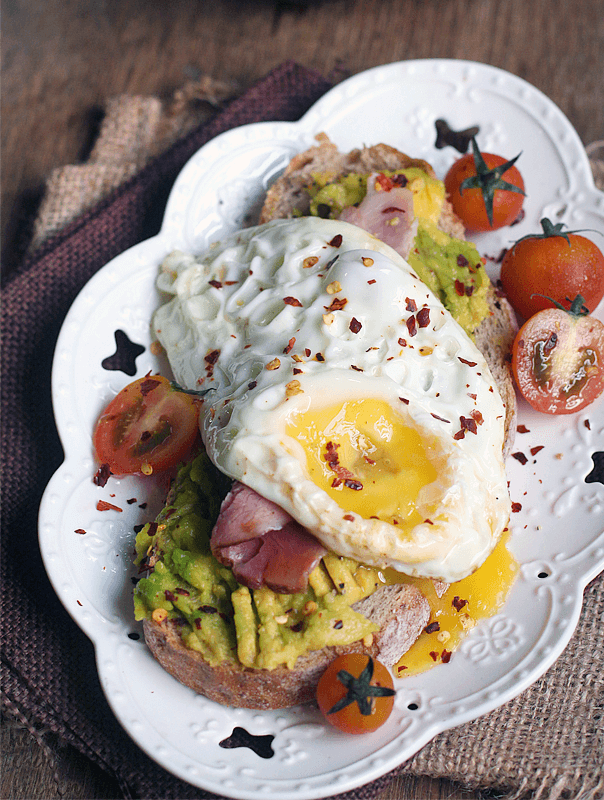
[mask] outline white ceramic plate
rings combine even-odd
[[[488,712],[524,690],[551,665],[570,639],[580,613],[583,588],[604,566],[604,485],[583,480],[593,468],[591,453],[604,449],[604,402],[571,417],[548,418],[520,406],[520,420],[531,432],[518,435],[515,449],[529,456],[528,464],[509,458],[511,496],[523,509],[513,515],[511,547],[521,566],[519,577],[502,612],[476,626],[449,663],[418,677],[399,680],[394,712],[385,727],[365,737],[347,737],[324,725],[313,707],[278,712],[258,712],[220,707],[177,683],[151,658],[132,616],[133,527],[153,518],[162,494],[138,478],[113,479],[102,489],[94,485],[91,433],[100,410],[132,377],[102,368],[101,362],[115,351],[114,332],[119,329],[147,349],[136,360],[136,376],[165,367],[151,352],[150,317],[159,300],[154,285],[159,262],[173,248],[196,251],[245,223],[257,208],[268,186],[295,153],[310,146],[316,133],[323,130],[343,149],[384,141],[431,162],[441,177],[458,154],[451,148],[435,150],[435,120],[443,116],[455,130],[479,124],[481,148],[511,157],[522,151],[520,164],[528,189],[525,219],[517,226],[476,239],[483,254],[495,255],[513,239],[537,230],[542,217],[604,232],[604,195],[595,190],[586,154],[576,133],[558,108],[531,85],[501,70],[470,62],[429,60],[390,64],[355,76],[330,91],[298,123],[264,123],[242,127],[217,137],[194,155],[175,182],[160,234],[115,258],[87,284],[68,313],[56,347],[52,388],[57,423],[66,459],[49,484],[40,511],[40,544],[48,574],[65,607],[94,643],[101,683],[114,713],[138,745],[166,769],[193,785],[234,798],[313,799],[349,790],[378,777],[405,761],[438,733]],[[263,758],[248,748],[226,749],[219,744],[239,726],[256,736],[272,736],[273,757]],[[124,510],[96,511],[99,498]],[[534,458],[530,447],[544,446]]]

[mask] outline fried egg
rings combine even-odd
[[[484,357],[438,299],[394,250],[355,226],[340,221],[306,218],[276,221],[235,233],[199,256],[174,251],[163,261],[158,287],[174,296],[157,310],[153,323],[156,335],[166,351],[177,382],[189,390],[207,390],[200,410],[200,429],[208,455],[221,471],[281,506],[335,553],[381,568],[453,582],[473,572],[491,552],[509,521],[510,505],[503,456],[505,408]]]

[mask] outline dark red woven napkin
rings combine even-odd
[[[2,504],[3,514],[1,562],[3,587],[3,610],[1,626],[3,699],[7,710],[20,713],[35,725],[44,725],[119,780],[125,797],[164,798],[202,798],[212,796],[179,780],[148,759],[119,726],[107,704],[98,681],[92,645],[67,614],[54,593],[44,571],[37,540],[37,513],[43,489],[64,458],[53,420],[50,392],[51,363],[55,344],[63,319],[76,295],[93,274],[117,254],[158,232],[169,191],[179,171],[199,147],[221,132],[242,124],[274,120],[296,121],[331,85],[326,79],[293,63],[284,63],[209,121],[186,136],[97,206],[42,246],[15,271],[4,290],[2,314]],[[379,781],[347,796],[362,798],[374,797],[385,781]]]

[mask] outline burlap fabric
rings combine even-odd
[[[154,98],[121,97],[111,101],[94,149],[87,163],[63,168],[52,174],[36,224],[30,253],[6,285],[3,298],[2,537],[2,683],[4,708],[29,725],[44,746],[44,731],[52,731],[118,779],[125,797],[162,798],[201,798],[211,796],[175,778],[147,758],[126,736],[109,710],[98,682],[91,645],[65,612],[48,583],[37,546],[37,511],[43,488],[63,457],[54,426],[49,392],[52,352],[63,317],[83,284],[113,256],[157,232],[169,189],[184,162],[205,142],[233,126],[263,120],[295,120],[330,87],[327,79],[289,62],[234,100],[235,88],[204,79],[193,82],[167,103]],[[588,800],[604,797],[603,664],[604,575],[589,585],[577,631],[557,663],[535,684],[516,699],[484,717],[440,735],[399,769],[404,772],[452,779],[474,789],[494,789],[508,797],[574,798]],[[389,779],[383,778],[345,797],[374,798]]]

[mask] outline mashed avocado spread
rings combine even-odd
[[[404,175],[407,180],[406,187],[413,192],[415,214],[418,219],[418,229],[413,248],[407,260],[420,279],[429,286],[469,336],[490,313],[487,300],[487,293],[490,283],[477,250],[472,243],[452,238],[437,227],[445,195],[444,184],[417,168],[395,171],[384,171],[385,176]],[[345,207],[359,204],[367,193],[367,174],[348,174],[335,179],[328,174],[315,174],[309,189],[311,215],[326,218],[337,218]]]
[[[226,492],[225,479],[213,466],[204,453],[179,470],[166,504],[155,522],[145,525],[136,538],[137,564],[150,566],[151,573],[137,583],[134,594],[135,619],[153,618],[159,621],[167,617],[178,628],[184,644],[200,653],[212,666],[227,661],[238,661],[246,667],[273,669],[283,663],[291,669],[300,654],[330,645],[345,645],[363,638],[377,630],[377,626],[351,608],[352,604],[371,594],[380,583],[378,570],[358,565],[355,561],[328,554],[310,575],[307,592],[298,594],[278,594],[265,587],[253,591],[238,584],[231,571],[216,560],[210,551],[210,537],[222,498]]]

